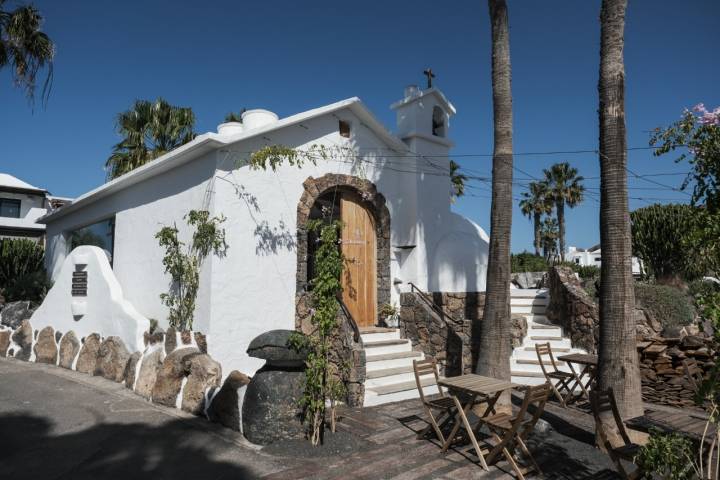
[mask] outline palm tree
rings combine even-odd
[[[534,236],[534,247],[536,256],[541,256],[542,240],[541,236],[542,220],[542,216],[552,213],[552,204],[548,198],[548,185],[544,182],[531,182],[529,185],[529,191],[521,193],[523,198],[519,204],[522,214],[533,220]]]
[[[40,30],[42,17],[37,9],[31,5],[18,7],[10,12],[3,9],[6,0],[0,0],[0,69],[10,65],[15,85],[25,90],[27,96],[32,104],[34,98],[37,75],[43,68],[47,66],[47,75],[43,84],[42,97],[45,102],[49,95],[53,69],[53,61],[55,50],[54,44],[48,36]]]
[[[162,98],[158,98],[155,102],[144,100],[136,100],[131,109],[118,115],[117,120],[117,130],[123,137],[122,141],[114,146],[113,152],[106,162],[106,167],[108,180],[118,177],[192,140],[195,136],[193,129],[196,117],[190,108],[172,106]]]
[[[558,235],[558,223],[556,219],[552,217],[546,217],[541,226],[541,241],[544,257],[547,262],[550,263],[556,255]]]
[[[549,198],[555,205],[557,218],[559,227],[559,239],[560,257],[564,259],[565,249],[565,206],[573,208],[583,200],[584,187],[581,183],[584,178],[578,175],[578,170],[570,166],[567,162],[553,164],[549,169],[544,169],[545,181],[548,185],[549,193],[548,191]]]
[[[513,199],[512,194],[512,182],[513,172],[511,71],[507,4],[505,0],[488,0],[492,34],[492,82],[494,117],[494,144],[492,181],[491,226],[485,307],[480,329],[479,355],[475,369],[476,373],[501,379],[510,379],[510,364],[511,344],[509,328],[510,324],[510,244]]]
[[[624,62],[623,57],[625,16],[627,0],[603,0],[600,14],[601,28],[601,45],[599,83],[599,148],[601,179],[600,230],[602,257],[601,268],[599,354],[599,385],[601,389],[613,388],[621,414],[625,418],[643,415],[641,384],[635,340],[634,307],[634,289],[631,265],[631,230],[628,206],[627,181],[627,151],[624,106]]]

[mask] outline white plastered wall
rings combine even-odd
[[[294,329],[297,257],[295,248],[297,207],[305,179],[335,172],[369,179],[385,197],[391,218],[391,277],[403,282],[392,287],[391,298],[395,303],[409,281],[428,291],[475,291],[485,289],[484,268],[487,255],[487,236],[479,227],[450,210],[450,177],[426,173],[437,170],[415,155],[402,157],[346,109],[222,148],[93,203],[48,224],[48,263],[55,278],[67,250],[67,231],[116,215],[114,270],[127,298],[141,314],[166,325],[167,309],[160,304],[159,295],[168,290],[169,278],[162,272],[162,251],[153,235],[163,226],[176,222],[184,239],[190,236],[181,217],[191,209],[207,208],[215,215],[225,215],[228,250],[225,258],[210,257],[203,268],[194,328],[208,334],[209,353],[223,365],[224,376],[235,369],[251,375],[264,363],[245,354],[249,342],[260,333],[277,328]],[[330,160],[302,167],[281,166],[277,172],[252,170],[242,163],[249,153],[269,144],[281,144],[303,149],[319,143],[335,152]],[[339,118],[351,123],[351,138],[343,138],[338,134]],[[363,155],[337,153],[337,147],[347,147]],[[393,247],[416,245],[410,251]]]

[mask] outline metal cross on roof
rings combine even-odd
[[[427,88],[432,88],[432,79],[435,78],[435,74],[433,73],[431,68],[428,68],[423,71],[423,73],[427,78]]]

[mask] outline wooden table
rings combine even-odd
[[[589,354],[574,353],[572,354],[557,356],[558,360],[565,361],[568,365],[576,379],[576,383],[572,386],[571,391],[575,389],[575,386],[579,385],[584,396],[589,400],[589,396],[588,389],[595,380],[597,373],[598,356]],[[573,365],[574,364],[582,365],[582,369],[578,375]],[[587,375],[587,381],[583,385],[583,378]]]
[[[495,412],[494,406],[503,392],[518,387],[522,386],[508,381],[472,374],[467,374],[459,376],[439,379],[438,384],[449,389],[450,391],[461,392],[467,395],[468,399],[462,409],[466,417],[478,397],[484,397],[487,405],[483,417]],[[446,452],[458,431],[461,425],[459,414],[452,431],[445,442],[442,448],[442,452]],[[482,453],[477,448],[477,444],[473,437],[472,430],[469,433],[476,447],[478,457],[479,457],[484,468],[488,470]]]
[[[625,423],[628,427],[645,432],[649,432],[651,428],[658,429],[666,433],[678,433],[699,442],[701,441],[707,422],[707,417],[701,414],[683,413],[672,413],[665,411],[654,410],[648,409],[643,416],[635,417],[628,420]],[[714,425],[710,424],[706,436],[711,438],[717,433]]]

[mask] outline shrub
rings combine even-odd
[[[671,480],[688,480],[696,477],[696,472],[694,464],[696,453],[690,440],[677,434],[664,434],[657,430],[653,430],[647,444],[641,447],[635,461],[645,475],[644,478],[661,478]]]
[[[523,252],[519,254],[511,254],[511,273],[530,272],[540,272],[548,270],[548,265],[546,261],[542,256],[538,256],[528,252]]]
[[[699,247],[695,232],[699,227],[698,222],[699,216],[698,209],[689,205],[675,204],[659,205],[655,204],[631,212],[632,238],[632,253],[642,260],[643,264],[654,277],[660,280],[679,278],[691,280],[705,274],[708,267],[705,261],[705,255],[699,254]]]
[[[687,294],[675,288],[665,285],[642,283],[635,283],[636,306],[640,307],[649,312],[661,323],[664,328],[675,327],[689,324],[693,322],[695,317],[695,310],[690,299]]]
[[[0,292],[6,301],[28,300],[38,302],[43,299],[49,287],[44,266],[44,249],[32,240],[24,239],[13,239],[9,238],[0,240]]]

